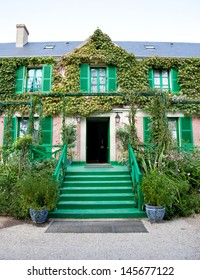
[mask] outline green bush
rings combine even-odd
[[[50,211],[54,209],[58,201],[58,191],[59,193],[58,183],[52,177],[52,176],[47,173],[46,170],[42,170],[34,173],[33,171],[28,172],[19,178],[16,185],[16,194],[17,198],[16,201],[16,205],[18,205],[18,210],[13,214],[19,218],[27,218],[29,215],[29,209],[32,208],[35,210],[46,209]]]

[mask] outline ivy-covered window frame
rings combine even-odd
[[[52,117],[43,117],[42,120],[42,126],[41,130],[42,144],[40,145],[42,150],[45,152],[50,152],[52,151],[53,131],[53,122]],[[20,136],[22,137],[26,135],[27,134],[28,122],[28,118],[25,118],[14,116],[12,118],[11,132],[12,136],[12,142],[16,141]],[[4,134],[7,129],[7,117],[4,117]],[[20,123],[22,123],[22,120],[26,120],[25,124],[24,122],[24,128],[20,127]],[[39,123],[39,118],[37,117],[33,118],[36,120],[35,125],[36,123],[36,129],[37,131],[37,120]],[[4,143],[5,145],[5,141],[4,139]],[[35,135],[36,137],[38,136],[36,135]],[[23,129],[23,133],[22,131]],[[20,132],[21,130],[21,134]]]
[[[150,69],[149,72],[149,84],[151,89],[158,89],[170,91],[175,94],[178,94],[180,91],[180,86],[178,82],[178,70],[173,68],[167,69],[160,69],[154,68],[156,69]]]
[[[80,90],[83,92],[115,92],[117,89],[117,79],[116,66],[112,65],[104,66],[97,66],[86,64],[81,64],[80,67]],[[96,82],[94,81],[96,78]]]
[[[193,137],[192,118],[193,117],[175,117],[177,118],[172,117],[168,117],[168,122],[169,128],[172,134],[172,138],[176,141],[177,146],[184,149],[189,149],[194,147]],[[144,144],[150,144],[151,140],[150,139],[149,125],[151,121],[151,117],[143,117],[143,130],[144,140]],[[173,125],[170,124],[174,123],[173,124]]]
[[[19,67],[16,71],[15,92],[17,94],[21,94],[25,92],[37,92],[48,93],[51,91],[52,79],[52,65],[44,65],[40,67],[27,67],[23,66]],[[31,78],[30,75],[31,71],[33,73]],[[37,77],[37,72],[41,73]],[[40,82],[37,82],[36,79],[40,80]],[[40,87],[38,87],[39,85],[40,83]],[[32,78],[32,83],[31,81]]]

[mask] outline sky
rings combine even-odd
[[[85,40],[92,35],[95,30],[99,28],[113,40],[126,41],[148,41],[171,42],[195,42],[200,43],[200,0],[98,0],[17,0],[0,0],[0,42],[15,42],[16,36],[16,24],[25,24],[29,32],[29,42],[56,41],[74,41]]]

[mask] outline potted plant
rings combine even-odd
[[[18,180],[18,184],[20,192],[21,199],[21,203],[30,214],[31,218],[34,223],[43,223],[47,220],[48,212],[55,208],[58,201],[58,191],[59,193],[58,183],[45,170],[34,172],[33,172],[34,171],[28,172],[24,175]]]
[[[165,215],[166,211],[170,211],[175,203],[179,198],[179,184],[181,184],[179,179],[172,176],[157,168],[152,170],[148,173],[144,174],[141,187],[143,194],[146,211],[148,217],[151,222],[158,222],[162,221]]]

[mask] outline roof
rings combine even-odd
[[[200,43],[188,43],[158,42],[120,41],[114,41],[114,43],[124,49],[129,53],[133,53],[136,57],[141,58],[145,58],[153,56],[168,57],[187,58],[196,57],[200,57]],[[0,57],[31,57],[35,56],[46,57],[52,57],[61,56],[69,53],[84,43],[83,41],[67,41],[65,42],[29,42],[23,47],[16,47],[15,43],[0,43]]]

